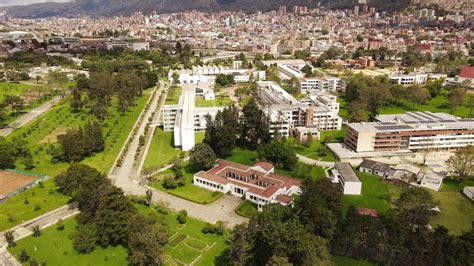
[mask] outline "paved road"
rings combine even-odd
[[[43,229],[56,223],[60,219],[66,219],[79,213],[79,211],[76,206],[72,204],[73,205],[66,205],[35,218],[31,220],[18,225],[8,230],[14,232],[15,240],[16,241],[26,237],[32,234],[32,229],[34,226],[38,226]],[[4,232],[0,232],[0,266],[14,266],[21,265],[7,250],[7,243],[4,237]]]
[[[160,88],[156,88],[152,93],[152,97],[149,101],[150,105],[148,111],[145,111],[143,121],[138,128],[137,132],[130,143],[128,150],[123,158],[121,167],[114,167],[114,169],[109,176],[113,181],[116,186],[121,187],[125,191],[133,190],[134,183],[138,183],[140,180],[140,176],[137,172],[139,161],[137,162],[135,159],[135,153],[139,145],[139,139],[141,135],[143,135],[148,120],[156,110],[158,106],[158,100],[162,90],[164,86],[160,86]],[[129,188],[130,185],[133,188]],[[156,94],[156,90],[158,90]]]
[[[61,96],[57,96],[44,103],[38,107],[23,115],[18,118],[13,122],[11,123],[9,127],[2,129],[0,129],[0,136],[6,137],[7,136],[17,128],[21,127],[33,120],[35,119],[42,114],[46,112],[57,103],[61,100]]]
[[[322,167],[330,168],[334,167],[334,162],[330,162],[320,161],[309,158],[305,156],[299,155],[297,153],[298,160],[306,164],[319,166]]]

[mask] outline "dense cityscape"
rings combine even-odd
[[[18,7],[15,1],[0,3],[0,265],[445,265],[474,265],[474,0],[431,0],[245,1],[115,1],[29,1]]]

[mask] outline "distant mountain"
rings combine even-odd
[[[20,0],[22,1],[14,0],[0,0],[0,7],[17,6],[21,6],[34,4],[38,3],[55,2],[71,2],[74,0]]]
[[[320,4],[337,7],[342,7],[354,5],[357,1],[351,0],[78,0],[68,3],[52,3],[36,4],[25,6],[8,8],[7,12],[10,16],[26,18],[39,18],[55,16],[68,16],[80,14],[84,14],[92,16],[109,16],[128,15],[134,12],[141,11],[145,13],[157,12],[158,13],[167,13],[180,12],[188,10],[195,10],[213,12],[213,11],[228,10],[250,12],[274,10],[283,5],[290,7],[297,5],[304,5],[310,7],[315,7]],[[387,3],[405,2],[404,0],[400,1],[394,0],[373,0],[369,3],[383,3],[382,7]]]

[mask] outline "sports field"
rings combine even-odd
[[[0,171],[0,198],[2,197],[1,195],[7,196],[11,193],[16,191],[21,188],[26,186],[32,183],[38,179],[38,177],[30,175],[22,174],[10,171]]]

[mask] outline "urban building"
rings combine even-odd
[[[313,93],[317,91],[343,91],[345,90],[345,86],[343,82],[340,78],[334,77],[326,77],[324,78],[303,78],[300,83],[301,85],[301,93],[305,94],[308,93]]]
[[[211,85],[215,83],[216,76],[220,74],[229,75],[233,76],[235,82],[249,82],[251,79],[256,80],[265,80],[266,78],[265,71],[261,71],[249,69],[244,69],[228,68],[220,66],[193,66],[193,69],[186,69],[171,71],[169,71],[168,76],[169,80],[173,81],[173,74],[177,73],[179,77],[178,79],[180,84],[192,83],[205,82],[211,84]],[[239,66],[237,64],[233,66]]]
[[[474,119],[470,118],[466,119],[460,118],[446,113],[418,112],[408,112],[404,114],[386,115],[380,115],[375,118],[376,122],[348,123],[344,141],[346,146],[356,152],[389,151],[409,150],[416,151],[427,149],[454,149],[470,145],[474,145]]]
[[[182,88],[182,92],[177,105],[165,105],[163,108],[163,129],[168,132],[173,131],[174,137],[174,143],[175,147],[179,147],[184,151],[191,150],[195,144],[195,132],[200,131],[204,131],[206,128],[206,116],[209,115],[214,118],[218,111],[223,110],[225,107],[195,107],[195,95],[200,93],[200,89],[195,84],[191,84],[183,84]]]
[[[150,50],[150,46],[149,42],[146,42],[132,38],[115,38],[106,43],[107,44],[107,48],[108,50],[112,50],[118,48],[125,48],[133,50],[133,51]]]
[[[303,181],[283,176],[274,173],[274,167],[271,163],[265,162],[257,162],[251,166],[247,166],[219,159],[216,162],[213,168],[207,171],[200,171],[193,176],[193,184],[200,187],[210,190],[225,193],[229,193],[236,196],[244,198],[256,204],[259,211],[262,211],[264,206],[271,203],[276,203],[293,206],[293,196],[301,193],[300,187]]]
[[[309,99],[304,103],[300,102],[282,88],[276,83],[272,81],[267,81],[263,82],[257,82],[257,99],[259,104],[267,118],[270,125],[270,132],[272,135],[279,134],[284,137],[289,136],[296,127],[303,127],[307,129],[300,128],[298,132],[314,132],[313,127],[320,131],[325,130],[340,130],[342,125],[342,119],[333,111],[335,107],[329,103],[327,106],[323,100],[318,100],[317,96],[313,98],[314,100]]]
[[[446,79],[448,75],[444,74],[437,74],[415,73],[410,73],[412,74],[400,75],[391,75],[389,78],[393,83],[403,85],[426,85],[427,81],[434,81],[440,79]]]
[[[390,170],[390,165],[385,163],[380,162],[368,159],[364,159],[360,165],[359,166],[359,171],[375,175],[382,177]]]
[[[335,168],[331,169],[331,174],[332,182],[341,184],[343,190],[343,194],[348,195],[361,195],[362,183],[354,171],[350,163],[346,162],[335,162]]]

